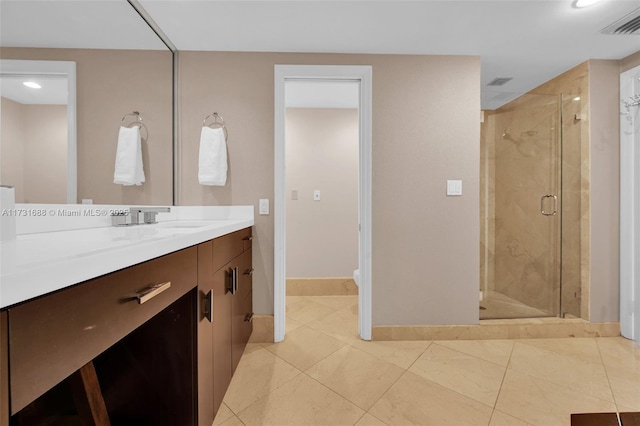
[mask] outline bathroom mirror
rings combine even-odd
[[[16,186],[17,202],[40,203],[71,203],[169,205],[173,203],[173,55],[127,0],[86,1],[35,1],[3,0],[0,4],[0,57],[3,61],[2,74],[2,144],[0,151],[2,184]],[[24,82],[16,79],[29,75],[44,78],[46,72],[26,65],[43,63],[75,65],[75,85],[72,78],[65,81],[70,94],[75,90],[75,120],[71,115],[74,105],[57,105],[58,116],[67,113],[66,129],[56,128],[57,140],[55,150],[51,130],[45,126],[45,109],[56,109],[49,106],[36,105],[34,100],[24,103],[6,99],[7,88]],[[129,114],[138,110],[145,128],[142,132],[142,152],[146,182],[139,186],[114,185],[113,178],[119,127],[133,124]],[[13,127],[4,113],[7,102],[30,106],[21,108],[30,112],[19,126],[46,146],[40,146],[35,142],[19,142],[13,136],[5,138],[5,128]],[[63,73],[54,71],[48,84],[64,85]],[[21,64],[17,73],[15,69],[5,70],[5,60]],[[61,175],[66,189],[58,188]],[[4,146],[7,141],[14,142],[11,147]],[[66,138],[66,143],[60,144],[60,138]]]
[[[1,127],[0,148],[0,181],[15,187],[16,202],[25,203],[32,201],[43,203],[76,203],[77,196],[75,62],[53,61],[0,60]]]

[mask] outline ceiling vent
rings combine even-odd
[[[640,35],[640,7],[630,13],[619,20],[608,26],[601,31],[601,33],[611,35]]]
[[[514,78],[508,77],[510,78],[503,77],[501,78],[495,78],[486,85],[489,86],[502,86],[513,79]]]

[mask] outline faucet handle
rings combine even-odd
[[[157,213],[159,212],[143,212],[144,222],[146,224],[152,224],[157,223]]]
[[[131,207],[130,210],[131,213],[134,217],[134,223],[138,223],[151,224],[157,223],[156,217],[158,213],[170,212],[170,207]],[[142,214],[142,221],[139,220],[139,215]]]

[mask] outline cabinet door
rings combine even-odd
[[[214,380],[213,345],[212,300],[214,283],[213,264],[213,242],[209,241],[198,245],[198,301],[197,316],[198,320],[197,327],[197,366],[198,388],[198,426],[211,426],[214,419]]]
[[[249,249],[233,261],[238,271],[238,279],[237,292],[233,295],[232,320],[232,354],[233,370],[235,370],[239,362],[252,331],[252,278],[253,271],[252,266],[252,251]]]
[[[7,311],[0,311],[0,426],[8,426],[9,422],[9,388],[8,383],[9,379],[8,374],[8,330]]]
[[[215,414],[218,411],[230,382],[232,374],[232,358],[231,354],[232,336],[232,331],[230,318],[232,314],[232,295],[228,290],[231,278],[233,267],[233,261],[228,263],[213,274],[213,379],[214,383],[213,402],[213,409]]]

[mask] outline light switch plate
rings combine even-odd
[[[259,202],[259,214],[262,215],[269,215],[269,199],[260,199]]]
[[[314,190],[313,195],[313,200],[316,201],[320,201],[320,190]]]
[[[461,196],[462,194],[462,180],[447,180],[447,196]]]

